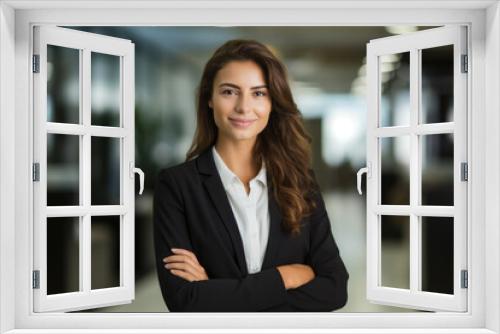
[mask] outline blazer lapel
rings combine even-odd
[[[209,175],[204,179],[203,183],[210,198],[220,217],[224,224],[226,230],[231,237],[233,249],[235,250],[237,262],[240,269],[244,276],[248,274],[243,245],[237,224],[219,174],[217,170],[210,146],[210,147],[201,153],[197,159],[198,168],[201,174]],[[262,270],[273,266],[280,241],[282,236],[281,229],[281,224],[282,216],[278,205],[273,196],[272,186],[270,182],[267,182],[268,186],[268,207],[270,218],[269,236],[262,266]]]
[[[212,154],[211,147],[210,147],[200,154],[197,161],[199,170],[200,172],[209,176],[204,179],[203,183],[209,196],[221,219],[232,241],[232,245],[236,254],[236,260],[244,277],[248,274],[243,245],[237,224],[224,188],[221,180],[215,165],[214,159]]]
[[[278,248],[282,235],[281,230],[281,226],[282,216],[277,203],[273,195],[272,186],[270,182],[268,182],[268,201],[269,205],[268,207],[270,218],[270,226],[268,240],[263,262],[262,265],[262,269],[266,269],[273,266],[276,258]]]

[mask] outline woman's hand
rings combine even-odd
[[[191,282],[194,281],[207,280],[209,279],[206,273],[204,268],[200,265],[194,253],[190,251],[184,249],[180,249],[172,248],[173,255],[164,258],[162,262],[166,263],[164,267],[171,272],[171,273]]]
[[[301,264],[291,264],[287,265],[284,265],[276,267],[280,273],[284,283],[286,289],[294,289],[299,287],[305,284],[315,278],[315,274],[311,267],[307,265]]]

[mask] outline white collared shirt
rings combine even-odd
[[[265,163],[263,161],[259,173],[249,182],[250,190],[248,195],[242,181],[227,166],[216,150],[212,145],[214,160],[228,198],[239,229],[243,244],[247,268],[249,273],[259,272],[261,269],[268,240],[270,220],[268,208],[268,197],[266,173]]]

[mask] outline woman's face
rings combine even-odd
[[[256,137],[267,125],[272,106],[269,91],[266,85],[264,74],[260,67],[254,61],[231,61],[218,71],[214,79],[212,97],[209,102],[209,106],[213,109],[215,122],[218,128],[218,140],[228,140],[235,141],[248,140],[255,141]]]

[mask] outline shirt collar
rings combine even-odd
[[[215,148],[215,146],[212,146],[212,150],[215,164],[225,188],[228,188],[232,184],[236,182],[240,181],[237,175],[232,172],[227,166]],[[256,179],[260,181],[263,185],[267,185],[267,178],[265,164],[263,160],[262,162],[261,169],[257,175],[252,180]]]

